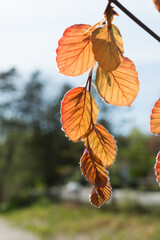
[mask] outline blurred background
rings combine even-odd
[[[91,188],[82,175],[79,167],[79,163],[84,147],[82,142],[74,144],[66,138],[64,133],[61,129],[60,114],[61,101],[65,93],[71,88],[84,85],[87,77],[87,73],[79,77],[68,77],[59,75],[55,60],[58,41],[66,28],[76,23],[96,24],[102,17],[108,1],[84,0],[79,1],[67,0],[31,0],[7,0],[0,2],[0,31],[1,35],[0,54],[1,58],[0,71],[0,217],[0,230],[4,220],[17,227],[33,233],[34,236],[23,237],[19,239],[73,240],[111,240],[132,239],[136,240],[151,239],[159,240],[160,228],[160,196],[159,187],[155,177],[154,168],[156,155],[160,149],[160,137],[150,134],[150,116],[154,103],[160,98],[160,48],[159,43],[133,22],[122,11],[115,7],[120,16],[115,18],[114,22],[120,30],[124,41],[125,55],[133,61],[139,74],[140,88],[138,96],[130,108],[110,106],[102,101],[93,86],[92,93],[98,104],[100,111],[98,122],[103,124],[116,138],[118,149],[118,154],[115,164],[110,170],[110,180],[113,191],[111,203],[104,205],[101,209],[97,209],[88,203],[88,198]],[[159,35],[160,31],[160,16],[151,0],[132,1],[126,0],[120,0],[122,4]],[[13,230],[8,227],[2,240],[19,240],[18,236],[11,233],[8,239],[6,233]]]

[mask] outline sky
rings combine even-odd
[[[0,43],[0,71],[5,71],[12,67],[16,67],[22,75],[26,76],[32,72],[39,69],[46,75],[50,77],[50,92],[47,94],[56,94],[64,83],[69,83],[75,86],[79,86],[83,85],[87,78],[87,74],[77,77],[66,77],[58,73],[56,62],[56,49],[58,45],[58,41],[66,28],[74,24],[82,23],[93,24],[97,23],[102,19],[104,11],[108,1],[106,0],[82,0],[80,1],[70,0],[0,0],[0,34],[1,38]],[[146,133],[149,133],[149,126],[151,110],[160,96],[160,43],[138,26],[119,9],[115,5],[115,10],[119,13],[119,17],[115,17],[114,23],[120,30],[123,39],[125,52],[124,55],[132,60],[135,64],[139,75],[140,85],[140,90],[138,96],[130,108],[126,107],[112,107],[113,110],[110,117],[114,126],[114,130],[121,134],[128,134],[133,127],[138,127]],[[122,4],[144,23],[160,36],[160,15],[153,4],[152,0],[118,0]]]

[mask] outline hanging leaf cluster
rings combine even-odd
[[[57,51],[57,64],[60,73],[69,76],[78,76],[89,70],[89,74],[84,87],[78,87],[71,90],[65,95],[61,105],[61,117],[62,127],[67,137],[74,142],[83,141],[85,148],[84,152],[80,161],[81,170],[87,181],[93,186],[90,197],[90,202],[99,208],[104,202],[108,203],[111,197],[111,187],[107,170],[112,166],[117,154],[117,150],[116,143],[112,135],[101,125],[97,123],[97,117],[99,110],[95,100],[91,94],[91,86],[93,79],[93,69],[98,65],[96,72],[95,83],[98,93],[108,104],[112,104],[118,106],[130,106],[138,94],[139,88],[139,84],[138,75],[133,62],[124,55],[123,43],[121,34],[118,28],[112,23],[114,15],[118,15],[109,4],[105,11],[103,20],[93,26],[86,24],[73,25],[65,30],[62,37],[59,41]]]

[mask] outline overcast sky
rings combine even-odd
[[[0,71],[9,69],[11,67],[15,67],[24,75],[38,69],[51,77],[53,84],[51,90],[55,91],[55,87],[61,86],[61,83],[67,82],[79,87],[86,79],[86,74],[77,78],[66,77],[59,75],[55,60],[56,56],[56,50],[59,38],[61,37],[65,28],[77,23],[83,23],[94,24],[102,19],[103,13],[108,1],[106,0],[82,0],[80,1],[72,0],[0,0]],[[126,133],[134,126],[139,126],[144,132],[149,132],[149,117],[154,103],[160,96],[160,44],[147,33],[126,16],[122,11],[115,7],[120,16],[115,18],[114,23],[120,29],[124,42],[125,56],[130,58],[135,64],[139,74],[140,86],[140,90],[137,98],[131,108],[114,108],[113,121],[118,130],[119,128],[119,122],[122,122],[119,132]],[[152,0],[120,0],[121,3],[141,20],[149,27],[160,36],[160,15],[153,4]]]

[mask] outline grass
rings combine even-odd
[[[116,206],[110,205],[101,209],[97,209],[92,206],[69,203],[52,203],[46,200],[45,200],[28,207],[20,209],[17,209],[1,214],[4,217],[15,224],[24,228],[38,235],[43,239],[47,240],[56,239],[68,240],[72,239],[95,240],[129,240],[159,240],[160,232],[160,219],[159,217],[160,209],[144,209],[138,206],[130,207],[126,205],[120,208]]]

